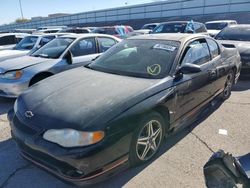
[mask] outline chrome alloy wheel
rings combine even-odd
[[[227,97],[230,95],[232,89],[233,83],[233,81],[234,77],[232,72],[231,71],[227,77],[227,79],[225,85],[224,92],[224,96]]]
[[[150,159],[157,151],[161,143],[163,135],[161,134],[163,133],[162,126],[160,122],[156,120],[151,120],[144,126],[140,132],[140,133],[137,140],[136,150],[137,156],[140,160],[145,161]]]

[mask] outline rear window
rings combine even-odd
[[[224,22],[220,23],[209,23],[205,24],[207,29],[212,30],[221,30],[228,26],[228,23]]]
[[[244,41],[250,41],[250,27],[228,27],[224,29],[215,37],[215,39],[220,40],[227,40]]]

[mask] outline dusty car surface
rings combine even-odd
[[[144,163],[152,159],[157,152],[165,136],[196,120],[204,108],[216,97],[220,95],[224,99],[229,98],[232,86],[237,80],[240,70],[240,58],[236,49],[227,49],[220,45],[211,37],[193,34],[156,34],[136,36],[123,41],[111,48],[88,66],[75,69],[64,72],[42,81],[32,87],[17,98],[14,109],[7,114],[11,124],[12,134],[17,143],[24,158],[29,160],[65,180],[77,184],[87,184],[95,182],[112,173],[128,165],[132,166]]]
[[[29,35],[30,34],[22,33],[2,33],[4,34],[0,34],[0,51],[3,50],[7,50],[12,48],[21,40],[25,37]]]
[[[210,21],[205,23],[205,25],[207,29],[210,36],[214,37],[222,30],[226,27],[229,26],[238,24],[237,23],[237,21],[233,20],[218,20],[214,21]]]
[[[231,26],[230,26],[221,31],[215,38],[217,40],[223,45],[227,47],[231,47],[232,48],[236,47],[240,53],[242,64],[241,74],[244,75],[250,75],[250,28],[250,24],[237,24],[239,25]]]
[[[16,46],[11,49],[7,50],[4,50],[0,51],[0,61],[23,56],[40,48],[58,36],[62,35],[64,34],[50,34],[36,35],[32,35],[24,37]]]
[[[33,53],[22,57],[14,58],[3,61],[0,62],[0,96],[7,97],[15,97],[32,85],[39,81],[55,74],[62,71],[84,65],[101,54],[102,53],[121,40],[113,36],[98,34],[73,34],[71,35],[62,36],[54,39]]]

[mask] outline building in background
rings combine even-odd
[[[43,26],[63,25],[70,26],[93,26],[116,25],[130,25],[136,29],[137,29],[146,23],[155,22],[159,22],[177,20],[193,20],[203,22],[213,20],[230,19],[235,20],[239,23],[250,23],[250,20],[245,18],[250,16],[250,0],[180,0],[169,0],[165,1],[161,1],[150,3],[131,6],[126,6],[109,9],[92,11],[68,15],[54,14],[59,16],[40,19],[32,19],[30,22],[17,24],[12,24],[0,26],[0,31],[7,31],[22,28],[37,28]]]

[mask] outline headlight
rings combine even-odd
[[[21,78],[21,77],[23,73],[21,70],[16,70],[18,71],[11,71],[6,73],[2,75],[1,74],[1,78],[6,79],[17,79]]]
[[[72,129],[62,129],[54,130],[56,129],[52,129],[47,131],[46,131],[43,136],[44,139],[51,142],[56,143],[64,147],[75,147],[86,146],[94,144],[101,141],[104,137],[104,132],[100,131],[92,132],[85,132],[79,131]]]

